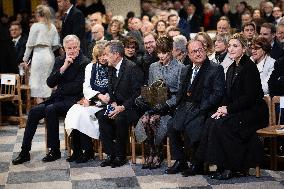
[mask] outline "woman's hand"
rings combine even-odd
[[[21,66],[25,69],[29,68],[28,67],[28,63],[24,61],[25,62],[20,63],[20,67]]]
[[[90,105],[89,100],[85,99],[87,98],[82,98],[81,100],[76,103],[79,104],[85,107],[88,107]]]
[[[107,92],[105,95],[101,94],[98,95],[98,97],[100,100],[106,104],[108,104],[110,100],[109,94]]]
[[[228,114],[227,111],[227,106],[221,106],[223,107],[219,107],[217,111],[217,112],[214,113],[211,117],[211,118],[216,119],[220,119],[218,118],[223,117],[227,115]]]

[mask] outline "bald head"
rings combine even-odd
[[[96,25],[92,26],[92,36],[95,41],[101,40],[103,38],[104,34],[104,27],[100,24],[94,24]]]
[[[230,33],[230,25],[228,21],[229,20],[222,19],[218,21],[217,26],[217,33],[220,34],[226,34]]]

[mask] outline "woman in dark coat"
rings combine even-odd
[[[226,73],[226,94],[221,105],[218,109],[207,122],[208,131],[199,149],[205,149],[203,155],[210,164],[214,164],[218,167],[216,172],[211,178],[222,180],[229,179],[239,172],[244,173],[249,167],[254,167],[261,162],[263,155],[263,149],[255,131],[268,125],[268,109],[266,104],[263,99],[264,94],[263,94],[259,72],[256,66],[245,53],[246,51],[246,41],[243,35],[238,33],[230,37],[228,51],[229,55],[234,61]]]

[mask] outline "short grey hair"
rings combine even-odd
[[[181,50],[183,52],[187,52],[187,40],[185,36],[181,35],[176,35],[178,36],[174,36],[173,39],[173,48]]]
[[[222,42],[226,45],[228,45],[229,41],[229,40],[231,36],[230,34],[224,34],[226,33],[222,34],[217,34],[214,39],[214,42],[218,40],[217,39],[218,37],[221,41],[222,39]]]
[[[63,46],[65,47],[68,42],[72,41],[77,42],[79,48],[80,46],[80,39],[75,35],[67,35],[63,40]]]
[[[112,40],[108,42],[107,43],[105,46],[106,47],[104,48],[109,47],[111,53],[117,53],[121,56],[124,56],[124,47],[122,42],[118,40]]]

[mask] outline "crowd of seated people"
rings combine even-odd
[[[184,176],[205,174],[204,163],[217,165],[217,170],[211,178],[220,180],[229,179],[240,173],[245,176],[248,169],[262,162],[263,147],[256,135],[256,130],[268,126],[268,109],[263,100],[264,95],[277,96],[284,96],[284,51],[283,46],[284,32],[283,1],[260,3],[259,7],[250,7],[244,0],[236,5],[236,13],[232,13],[228,3],[212,5],[208,3],[204,5],[193,0],[191,4],[186,1],[164,1],[160,4],[143,1],[141,17],[129,14],[127,19],[120,15],[114,15],[110,12],[86,10],[84,4],[72,4],[74,0],[57,0],[59,10],[55,14],[52,22],[59,23],[51,26],[57,26],[58,37],[52,39],[54,44],[60,43],[62,48],[56,49],[49,48],[49,54],[53,49],[56,58],[52,70],[47,79],[47,85],[51,88],[57,87],[49,97],[31,109],[29,113],[22,145],[22,150],[18,157],[13,160],[13,164],[19,164],[29,161],[32,139],[40,119],[45,118],[47,122],[47,144],[50,149],[43,162],[55,161],[61,157],[59,145],[59,116],[65,116],[66,127],[70,132],[73,154],[66,160],[70,162],[83,163],[93,159],[92,138],[101,140],[107,158],[101,162],[100,166],[120,167],[127,163],[127,148],[129,128],[133,124],[136,128],[136,133],[146,145],[146,160],[143,169],[159,169],[164,158],[162,151],[165,136],[169,137],[172,157],[175,161],[174,165],[166,170],[165,174],[175,174],[180,173]],[[28,33],[27,24],[20,17],[1,24],[1,30],[10,29],[10,41],[4,44],[15,49],[17,63],[10,65],[16,65],[27,61],[23,54]],[[141,87],[145,85],[150,86],[160,79],[168,90],[167,100],[153,106],[141,95]],[[185,151],[189,149],[192,151],[190,165]],[[5,74],[6,65],[1,65],[1,72]],[[52,15],[50,10],[47,14],[50,21]],[[47,22],[43,17],[38,23]],[[36,18],[40,16],[36,11]]]

